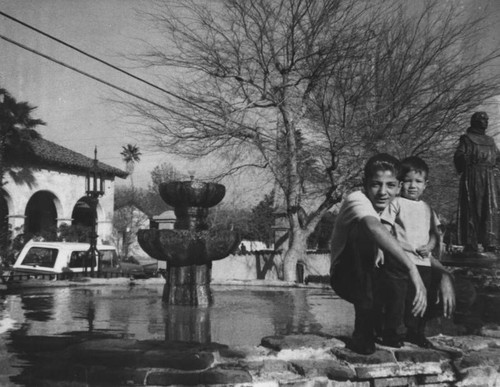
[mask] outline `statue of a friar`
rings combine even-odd
[[[496,176],[500,162],[500,152],[491,136],[486,135],[486,130],[488,126],[488,115],[484,112],[475,112],[471,118],[471,124],[465,134],[461,136],[454,157],[454,163],[457,171],[460,175],[458,217],[458,235],[459,243],[464,246],[464,252],[478,252],[480,244],[485,251],[498,251],[500,246],[499,239],[500,225],[498,214],[498,184]]]

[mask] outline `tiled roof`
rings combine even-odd
[[[48,166],[86,173],[93,164],[93,159],[71,150],[48,140],[41,138],[30,140],[30,146],[31,150],[25,154],[17,154],[9,161],[13,163],[19,162],[22,163],[35,163],[41,166]],[[98,162],[98,166],[101,171],[106,174],[116,176],[122,178],[126,178],[129,174],[122,170],[100,162]]]

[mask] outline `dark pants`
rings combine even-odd
[[[362,225],[358,224],[354,228],[349,236],[347,243],[334,268],[331,274],[331,286],[338,296],[353,304],[355,309],[355,324],[353,337],[368,342],[373,342],[375,337],[376,317],[377,316],[375,296],[378,292],[377,288],[379,271],[374,265],[378,249],[372,238],[367,231]]]
[[[427,291],[427,303],[428,307],[424,316],[416,316],[412,315],[413,301],[416,293],[415,288],[408,275],[402,268],[393,262],[387,261],[381,270],[379,279],[380,283],[377,299],[380,304],[379,308],[383,311],[382,327],[381,332],[383,337],[388,339],[399,338],[403,338],[406,333],[418,336],[424,336],[426,323],[431,318],[436,314],[435,308],[438,286],[441,276],[429,267],[421,266],[417,266],[417,268]]]
[[[393,302],[391,298],[387,300],[383,299],[389,296],[386,285],[386,270],[377,269],[374,265],[378,249],[371,236],[363,226],[358,224],[353,229],[349,236],[345,247],[331,273],[331,286],[338,296],[353,304],[355,311],[355,324],[353,337],[368,342],[373,342],[375,338],[375,331],[382,333],[384,329],[400,329],[401,322],[404,318],[406,309],[411,315],[411,304],[415,295],[415,290],[404,268],[395,263],[396,278],[395,283],[407,289],[403,298],[403,305],[400,299]],[[440,281],[440,276],[434,275],[436,271],[432,270],[431,279],[428,289],[428,306],[435,305],[437,294],[437,285]],[[399,313],[402,317],[397,317],[398,323],[391,323],[388,328],[383,326],[383,322],[389,320],[382,317],[382,307],[386,308],[389,303],[393,309],[388,313]],[[412,327],[421,325],[418,320],[409,317],[406,323]],[[426,313],[426,320],[437,312],[433,309]],[[394,263],[394,258],[386,257],[385,264]],[[409,301],[410,308],[405,307],[407,297]],[[397,292],[393,291],[390,295],[390,298]],[[422,326],[425,328],[425,321]]]

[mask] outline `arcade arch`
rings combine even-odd
[[[9,226],[9,198],[7,193],[2,189],[0,192],[0,246],[5,246],[10,239]]]
[[[92,208],[91,199],[87,197],[81,197],[77,202],[73,208],[72,215],[71,214],[72,221],[72,225],[75,226],[88,227],[92,227],[93,216],[92,215]]]
[[[46,191],[38,191],[31,196],[26,206],[25,215],[24,232],[30,234],[37,234],[46,233],[55,235],[57,231],[57,220],[58,214],[57,207],[61,207],[58,199],[52,192]]]

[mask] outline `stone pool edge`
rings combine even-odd
[[[324,335],[308,334],[264,337],[260,346],[230,347],[221,344],[127,339],[111,337],[79,336],[54,337],[34,336],[13,338],[13,344],[29,358],[28,367],[19,375],[13,377],[13,381],[30,385],[34,381],[48,385],[67,386],[173,386],[254,386],[327,387],[464,386],[500,386],[500,329],[484,329],[481,336],[448,336],[440,335],[430,338],[436,349],[422,349],[408,344],[399,350],[378,345],[376,353],[368,356],[359,355],[347,349],[343,339]]]

